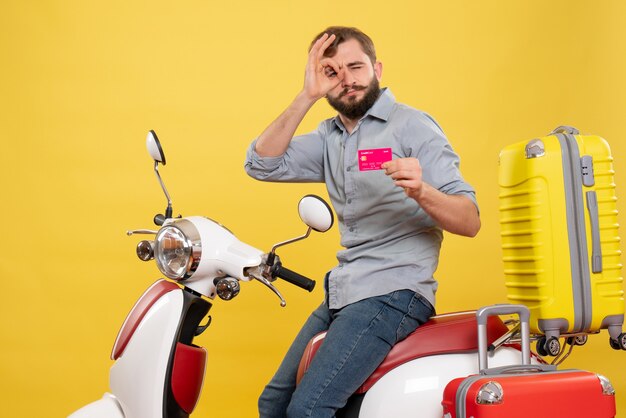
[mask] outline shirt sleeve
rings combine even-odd
[[[460,162],[459,156],[455,153],[440,127],[429,115],[421,113],[417,124],[411,124],[412,134],[406,137],[421,138],[415,146],[409,147],[411,155],[419,160],[422,168],[422,180],[445,194],[466,196],[478,207],[474,188],[463,179],[459,166]]]
[[[255,152],[256,138],[248,148],[244,167],[248,175],[258,180],[274,182],[324,182],[324,142],[323,127],[321,123],[317,130],[307,134],[296,136],[292,139],[286,152],[282,156],[272,157],[261,157]]]

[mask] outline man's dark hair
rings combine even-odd
[[[357,40],[365,54],[370,58],[373,65],[376,61],[376,54],[373,42],[370,37],[355,27],[331,26],[320,33],[314,38],[309,47],[309,51],[317,40],[322,37],[325,33],[329,35],[334,34],[336,37],[334,41],[325,51],[324,56],[328,57],[332,57],[336,54],[338,45],[351,39]]]

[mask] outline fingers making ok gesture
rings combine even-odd
[[[317,100],[325,96],[331,90],[341,83],[343,76],[343,71],[335,60],[328,57],[324,57],[324,53],[329,46],[335,41],[336,35],[323,34],[313,45],[309,53],[308,60],[305,72],[304,91],[311,99]]]

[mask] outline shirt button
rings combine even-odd
[[[351,167],[347,167],[347,171],[351,171]]]
[[[348,199],[347,202],[348,204],[352,203],[352,199]]]
[[[350,227],[349,230],[350,232],[354,232],[354,227]]]

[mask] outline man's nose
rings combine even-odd
[[[347,87],[352,86],[356,82],[355,78],[351,73],[350,71],[346,70],[344,74],[344,77],[342,81],[342,87]]]

